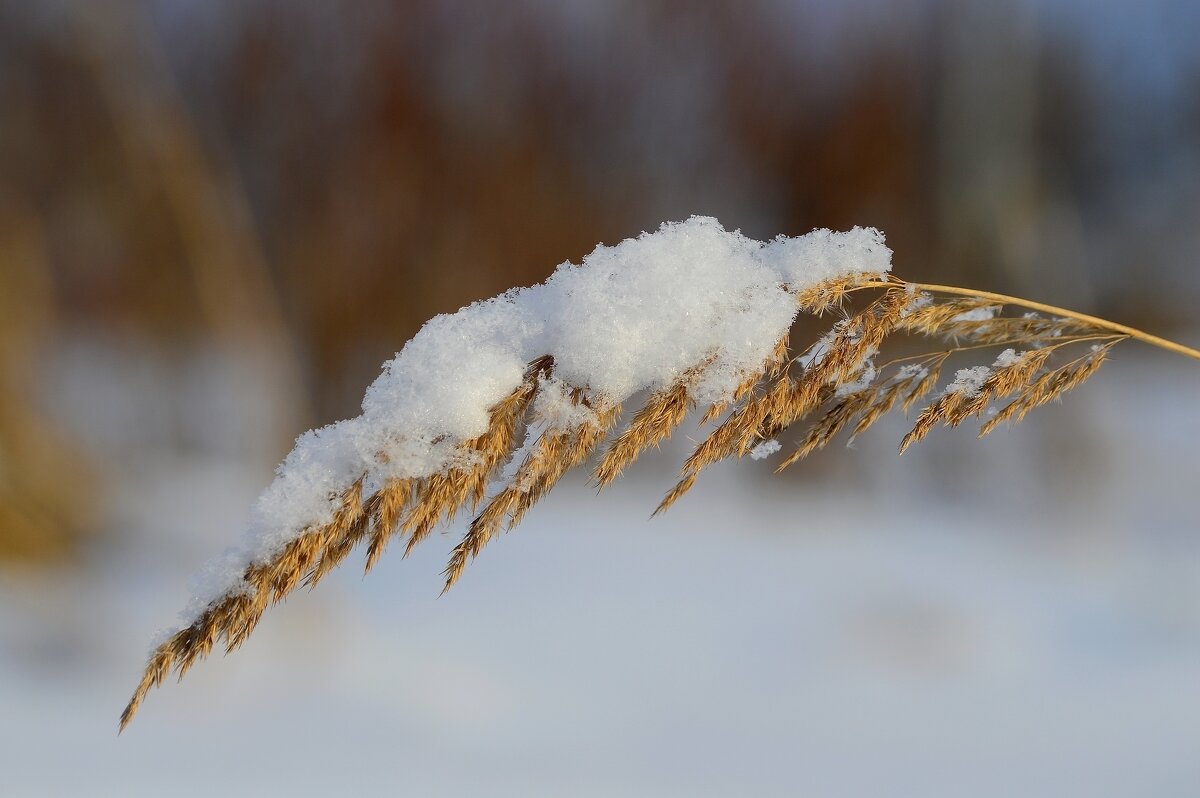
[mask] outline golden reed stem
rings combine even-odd
[[[934,284],[912,283],[903,283],[919,290],[935,293],[950,294],[990,300],[1000,304],[1013,305],[1055,316],[1074,319],[1098,328],[1109,330],[1141,341],[1150,345],[1200,361],[1200,350],[1195,349],[1134,328],[1097,317],[1046,304],[1007,295],[986,291]],[[896,282],[868,283],[862,287],[896,287]]]

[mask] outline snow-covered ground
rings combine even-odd
[[[440,571],[459,526],[404,560],[393,550],[366,580],[349,563],[316,590],[273,610],[242,651],[199,664],[184,682],[155,691],[130,729],[118,739],[115,724],[156,631],[172,623],[197,566],[237,539],[254,497],[269,479],[270,464],[211,452],[186,456],[142,447],[120,477],[111,523],[123,536],[84,573],[0,575],[0,796],[429,795],[466,796],[1195,796],[1200,787],[1200,534],[1195,491],[1200,484],[1200,371],[1128,344],[1092,383],[1014,430],[977,443],[970,431],[939,432],[899,459],[900,421],[864,435],[853,450],[831,449],[791,476],[764,480],[773,460],[720,465],[668,514],[648,521],[681,456],[674,443],[599,496],[579,478],[562,485],[511,534],[491,545],[453,591],[439,599]]]

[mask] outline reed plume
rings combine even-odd
[[[446,467],[421,477],[388,477],[362,469],[331,501],[328,516],[270,553],[245,564],[240,580],[155,649],[119,723],[124,730],[149,692],[173,671],[180,676],[219,645],[230,652],[246,641],[266,610],[302,585],[312,586],[362,544],[368,571],[394,537],[404,542],[406,555],[440,524],[467,509],[475,514],[443,571],[447,591],[498,532],[512,528],[566,474],[605,446],[592,475],[599,488],[611,484],[643,453],[662,444],[694,409],[710,430],[683,463],[678,483],[667,493],[656,512],[665,510],[691,489],[707,466],[755,453],[791,428],[801,427],[796,444],[777,466],[782,470],[844,436],[859,436],[893,410],[923,406],[899,447],[902,453],[940,426],[957,427],[973,418],[982,420],[981,437],[1068,393],[1094,375],[1117,345],[1132,338],[1199,360],[1199,351],[1112,322],[1016,298],[962,288],[910,283],[880,272],[858,272],[823,280],[789,294],[796,310],[819,316],[838,316],[826,334],[806,348],[793,348],[786,336],[767,343],[757,365],[714,396],[704,379],[722,363],[718,354],[705,353],[650,393],[618,432],[622,404],[586,383],[571,384],[571,371],[548,353],[529,361],[516,387],[490,406],[484,432],[463,441]],[[896,339],[925,340],[923,351],[884,360],[880,353]],[[952,358],[987,355],[980,365],[963,368],[939,390],[941,375]],[[847,307],[861,296],[863,308],[852,314]]]

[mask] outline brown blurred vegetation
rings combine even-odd
[[[601,4],[416,2],[327,4],[260,1],[243,3],[0,3],[0,332],[0,555],[59,556],[88,534],[89,458],[41,408],[41,364],[62,337],[117,332],[183,359],[197,339],[230,353],[263,352],[289,405],[276,408],[280,450],[300,427],[350,415],[377,368],[432,315],[544,278],[555,264],[671,219],[704,212],[757,237],[860,224],[884,228],[905,275],[1024,291],[1142,321],[1145,295],[1176,279],[1177,258],[1191,240],[1161,241],[1152,225],[1111,232],[1124,211],[1105,203],[1123,187],[1090,142],[1103,111],[1092,74],[1040,25],[1029,3],[865,3],[859,15],[828,3],[687,3],[670,0]],[[1109,279],[1116,261],[1141,267],[1140,289]],[[1198,204],[1191,192],[1174,212],[1185,215]],[[1097,250],[1087,239],[1099,227],[1109,231]]]

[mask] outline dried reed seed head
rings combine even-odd
[[[850,382],[863,368],[866,361],[876,353],[886,336],[896,329],[906,308],[916,300],[908,291],[890,288],[884,297],[874,302],[859,314],[838,323],[806,353],[808,361],[804,369],[805,377],[819,384],[828,383],[840,384]]]
[[[128,725],[137,712],[150,690],[161,685],[170,671],[173,661],[173,654],[170,646],[165,644],[157,649],[151,656],[145,668],[143,675],[132,696],[121,714],[119,724],[119,731],[123,731]]]
[[[803,312],[819,316],[841,307],[847,297],[857,289],[867,285],[878,284],[881,279],[879,274],[864,273],[841,278],[837,278],[803,290],[797,294],[797,302]]]
[[[241,593],[228,595],[210,605],[192,624],[172,637],[152,658],[144,678],[122,716],[122,728],[130,721],[150,688],[162,681],[151,670],[170,660],[181,678],[196,661],[207,656],[222,637],[229,652],[240,646],[254,629],[267,605],[282,600],[302,583],[313,585],[346,556],[355,543],[364,537],[368,522],[373,524],[367,570],[376,562],[411,496],[414,480],[392,479],[364,505],[362,498],[363,478],[359,478],[342,495],[340,508],[328,525],[306,532],[283,547],[269,562],[250,565],[243,576],[252,596]],[[547,358],[531,364],[526,383],[492,408],[489,431],[467,444],[480,456],[480,465],[473,469],[461,469],[421,481],[421,511],[405,518],[416,537],[444,515],[450,515],[477,491],[481,472],[489,472],[510,451],[516,427],[533,397],[532,380],[553,362]]]
[[[1052,342],[1070,333],[1091,331],[1087,325],[1060,319],[1028,320],[1022,318],[997,317],[989,319],[952,321],[941,326],[938,331],[940,338],[954,340],[964,339],[980,344],[1006,345],[1010,344],[1033,345]]]
[[[249,576],[246,581],[252,587],[253,592],[227,597],[224,601],[229,602],[230,610],[228,624],[224,634],[226,653],[230,653],[242,645],[257,625],[269,604],[269,591],[265,581],[254,582]]]
[[[342,494],[340,508],[332,521],[324,526],[306,533],[292,543],[297,547],[295,552],[286,552],[288,574],[277,581],[282,589],[281,599],[301,581],[307,584],[316,584],[329,570],[330,551],[346,545],[346,541],[353,538],[356,529],[360,529],[365,519],[362,503],[362,476]]]
[[[287,544],[280,555],[269,563],[269,583],[273,602],[279,602],[301,584],[318,566],[319,561],[330,544],[341,534],[338,530],[340,524],[336,521],[324,527],[308,532]]]
[[[1000,410],[981,427],[979,437],[985,437],[1006,421],[1021,422],[1031,410],[1044,405],[1060,397],[1067,391],[1077,386],[1094,374],[1104,362],[1110,349],[1118,341],[1112,341],[1074,362],[1047,373],[1024,387],[1018,398]]]
[[[525,492],[512,515],[509,526],[515,526],[529,509],[548,493],[566,472],[584,462],[601,443],[620,415],[620,406],[612,406],[597,410],[595,423],[585,423],[566,433],[561,443],[561,454],[548,463],[536,480]]]
[[[763,380],[773,380],[783,373],[790,364],[790,356],[789,335],[785,334],[776,344],[761,373],[750,375],[735,391],[733,397],[735,401],[745,395],[754,385]]]
[[[1122,337],[1096,346],[1088,353],[1048,375],[1049,379],[1044,381],[1040,380],[1029,407],[1025,412],[1044,405],[1059,398],[1065,393],[1077,387],[1096,373],[1106,360],[1113,346],[1126,338]],[[1024,413],[1020,413],[1018,420],[1024,417]]]
[[[799,380],[792,380],[785,377],[777,380],[767,392],[760,397],[761,404],[753,415],[748,417],[733,445],[723,456],[743,457],[762,440],[772,438],[822,405],[833,393],[833,387],[820,384],[807,375]]]
[[[682,380],[672,387],[651,396],[622,433],[610,446],[595,471],[594,475],[601,489],[611,483],[649,447],[660,445],[683,420],[693,404],[688,392],[688,381]]]
[[[835,392],[836,386],[823,380],[820,374],[806,374],[791,382],[786,393],[776,398],[771,416],[774,422],[785,427],[803,419],[821,407]]]
[[[452,518],[459,507],[466,503],[471,491],[472,481],[468,472],[458,469],[453,469],[445,474],[435,474],[424,479],[415,500],[409,508],[401,524],[407,539],[404,555],[408,556],[414,548],[426,538],[443,518]]]
[[[668,509],[694,486],[696,480],[697,474],[694,472],[685,474],[667,494],[660,503],[652,515],[657,515],[664,512]]]
[[[851,434],[851,440],[866,431],[894,408],[899,399],[901,393],[910,387],[915,381],[915,377],[906,377],[894,381],[890,384],[875,391],[872,400],[864,411]]]
[[[1024,398],[1018,398],[1000,410],[982,425],[978,437],[983,438],[990,434],[1001,424],[1013,418],[1019,411],[1025,400]]]
[[[803,405],[797,404],[789,405],[784,402],[781,410],[771,415],[763,426],[759,438],[765,440],[777,437],[793,424],[806,418],[814,411],[825,405],[828,401],[834,397],[836,390],[831,386],[822,386],[816,393],[816,398],[810,401],[805,400]]]
[[[782,375],[769,385],[763,396],[762,400],[765,406],[766,416],[774,421],[786,412],[794,389],[794,380],[786,375]]]
[[[957,426],[968,417],[980,415],[995,401],[1023,388],[1042,368],[1053,350],[1049,349],[1031,350],[1015,355],[1015,359],[1004,365],[996,366],[980,386],[976,395],[948,412],[948,426]]]
[[[225,638],[228,652],[235,649],[253,629],[267,603],[280,600],[298,585],[312,567],[323,546],[355,522],[361,514],[361,479],[344,496],[342,508],[331,523],[288,544],[277,557],[268,563],[253,565],[246,570],[245,580],[254,593],[253,598],[241,593],[227,595],[211,604],[192,624],[177,633],[163,645],[148,667],[158,667],[160,663],[169,659],[181,679],[195,662],[207,656],[221,638]],[[136,702],[132,702],[131,718],[141,700],[135,693]]]
[[[964,341],[979,344],[1004,344],[1014,340],[1014,336],[1021,334],[1013,331],[1006,323],[1004,319],[992,318],[988,319],[964,320],[947,322],[938,328],[938,334],[942,339],[955,342]]]
[[[990,398],[982,389],[973,396],[961,393],[952,394],[945,413],[944,424],[950,428],[958,427],[967,419],[984,411],[989,405]]]
[[[482,549],[505,524],[510,528],[518,523],[529,509],[548,493],[566,472],[583,462],[599,444],[620,415],[620,406],[605,406],[596,411],[596,420],[571,429],[544,432],[520,466],[510,483],[488,502],[484,509],[472,522],[463,538],[453,551],[444,572],[446,582],[443,591],[448,590],[461,576],[469,560],[478,556]]]
[[[438,523],[452,520],[461,508],[474,503],[474,497],[479,494],[479,486],[482,482],[485,488],[492,467],[486,463],[481,463],[472,470],[454,469],[445,474],[434,475],[423,480],[420,490],[401,524],[408,539],[405,548],[405,557],[431,533]]]
[[[683,473],[695,473],[727,456],[736,450],[736,443],[745,428],[751,425],[746,419],[753,409],[748,410],[746,404],[735,410],[702,441],[685,460],[682,469]]]
[[[720,460],[733,456],[743,457],[761,440],[773,436],[821,405],[832,395],[833,388],[824,384],[826,371],[834,367],[821,364],[807,370],[799,380],[793,380],[785,374],[775,380],[767,390],[753,395],[721,425],[704,440],[686,460],[681,471],[681,479],[659,506],[655,513],[664,511],[687,492],[694,483],[696,475],[704,468]]]
[[[914,405],[925,398],[936,386],[945,362],[950,353],[942,353],[936,357],[925,366],[926,371],[909,393],[904,398],[901,404],[902,411],[908,413]]]
[[[857,337],[857,320],[847,319],[836,324],[807,354],[807,362],[803,364],[802,375],[807,378],[822,383],[838,381],[841,373],[851,368]]]
[[[364,573],[368,572],[374,567],[389,541],[397,532],[402,514],[416,492],[418,480],[407,478],[392,478],[368,501],[369,532],[364,536],[370,536],[364,567]]]
[[[709,406],[700,418],[699,425],[703,426],[713,422],[729,409],[732,403],[728,402],[716,402]]]
[[[997,369],[988,379],[984,387],[990,391],[994,396],[1003,397],[1011,394],[1025,385],[1042,370],[1054,350],[1049,348],[1030,350],[1019,353],[1016,360],[1008,365]]]
[[[513,449],[519,424],[524,418],[537,392],[537,381],[548,372],[552,359],[538,360],[527,369],[525,382],[490,410],[489,428],[484,434],[466,443],[463,449],[476,456],[476,464],[469,468],[454,468],[443,474],[436,474],[425,478],[416,499],[401,524],[408,536],[405,557],[429,535],[439,522],[452,520],[460,509],[469,503],[474,507],[485,498],[487,486],[497,468]]]
[[[941,414],[943,409],[939,400],[925,408],[919,416],[914,426],[902,440],[898,451],[902,456],[911,445],[924,439],[933,428],[941,419]]]
[[[510,484],[489,501],[471,523],[465,535],[452,552],[450,561],[445,571],[447,578],[447,589],[459,578],[469,559],[476,557],[493,536],[503,527],[505,520],[515,508],[521,497],[522,492]]]
[[[746,405],[746,413],[741,420],[735,435],[731,438],[729,450],[723,453],[723,457],[735,456],[741,459],[762,440],[764,429],[772,417],[772,410],[778,406],[780,401],[779,396],[787,390],[788,379],[779,379],[765,392],[756,397],[754,402]]]
[[[921,295],[901,288],[893,288],[887,290],[883,296],[869,307],[861,316],[856,356],[862,357],[879,349],[886,337],[896,330],[908,315],[916,311],[921,304]]]
[[[1068,379],[1068,366],[1061,366],[1046,372],[1031,382],[1022,392],[1018,400],[1023,405],[1023,409],[1018,410],[1019,416],[1016,421],[1023,420],[1027,412],[1048,402],[1060,395]]]
[[[787,371],[791,361],[788,350],[788,340],[786,336],[777,345],[776,350],[768,361],[768,365],[762,372],[751,374],[738,385],[729,400],[715,402],[707,408],[700,420],[700,424],[704,425],[714,421],[731,407],[735,406],[753,392],[755,388],[776,378]]]
[[[949,427],[956,427],[971,416],[980,413],[987,408],[991,397],[987,390],[987,380],[973,390],[956,390],[954,385],[950,387],[922,413],[914,430],[917,434],[910,443],[923,439],[931,428],[940,422]]]
[[[219,633],[218,621],[210,611],[202,623],[190,626],[177,635],[177,641],[175,647],[175,661],[174,668],[177,675],[177,679],[181,680],[198,658],[205,657],[211,650],[213,641]]]
[[[799,447],[775,469],[779,473],[810,454],[828,445],[850,421],[869,407],[878,392],[872,389],[866,389],[846,395],[836,402],[809,430]]]
[[[814,315],[820,316],[842,305],[852,286],[857,280],[853,277],[847,277],[808,288],[798,293],[796,299],[801,311]]]
[[[958,390],[952,385],[922,411],[910,432],[902,440],[899,451],[902,455],[911,445],[924,439],[932,429],[940,423],[953,427],[958,426],[961,422],[974,413],[982,412],[987,406],[986,395],[981,402],[980,398],[984,393],[982,386],[970,391],[963,389]],[[922,383],[929,382],[927,377]]]
[[[756,373],[747,376],[728,399],[708,406],[703,421],[713,421],[732,406],[733,410],[686,459],[678,483],[666,494],[654,514],[667,510],[693,486],[700,470],[731,455],[743,456],[758,442],[828,406],[779,470],[822,448],[853,423],[851,436],[862,433],[899,404],[907,411],[935,388],[947,357],[956,352],[1001,343],[1035,347],[1016,356],[1009,352],[976,384],[959,380],[923,409],[899,448],[902,453],[940,423],[952,426],[981,413],[997,398],[1017,394],[1017,398],[981,427],[984,436],[1005,420],[1021,421],[1029,411],[1061,396],[1093,375],[1122,335],[1105,335],[1087,321],[1030,316],[1011,318],[995,315],[1002,308],[989,299],[973,297],[936,301],[916,287],[890,277],[863,275],[835,280],[800,293],[796,299],[803,309],[819,314],[838,308],[849,294],[866,286],[884,291],[859,314],[839,322],[801,358],[792,361],[785,335]],[[391,479],[364,501],[362,477],[343,493],[338,511],[327,525],[305,531],[266,562],[252,563],[244,572],[245,589],[215,601],[190,625],[156,648],[120,720],[125,728],[148,693],[173,669],[181,676],[223,640],[229,652],[246,640],[269,604],[280,601],[301,584],[314,585],[363,540],[369,540],[366,567],[369,571],[393,534],[408,534],[407,553],[443,519],[451,519],[464,506],[478,507],[501,464],[511,455],[542,383],[552,375],[554,359],[546,355],[529,363],[521,385],[490,409],[488,430],[462,445],[470,464],[420,478]],[[570,400],[594,411],[592,419],[568,428],[550,428],[541,433],[507,485],[486,502],[451,555],[445,570],[447,590],[460,578],[466,566],[501,528],[514,526],[570,470],[584,462],[606,437],[620,415],[619,405],[594,406],[582,387],[569,391]],[[689,389],[694,372],[650,397],[610,447],[594,473],[601,486],[612,483],[644,450],[659,444],[683,421],[694,402]],[[878,383],[870,361],[893,331],[971,340],[978,345],[929,354]],[[1048,357],[1061,347],[1098,338],[1103,341],[1085,355],[1047,372]],[[801,364],[797,378],[788,374],[793,362]]]
[[[777,380],[762,397],[762,402],[765,413],[751,436],[744,437],[739,445],[738,456],[743,456],[759,441],[773,436],[795,420],[796,400],[797,391],[804,389],[798,387],[798,382],[785,376]]]
[[[370,517],[365,511],[360,516],[357,522],[343,534],[331,540],[320,554],[316,563],[304,580],[304,586],[311,589],[347,557],[352,550],[365,536],[370,524]]]
[[[1018,392],[1018,398],[1000,410],[981,426],[979,437],[987,436],[1005,421],[1021,422],[1031,410],[1044,405],[1084,382],[1100,368],[1113,346],[1126,337],[1118,336],[1093,347],[1088,353],[1058,368],[1041,374],[1048,359],[1056,350],[1075,342],[1067,341],[1052,347],[1024,352],[1005,364],[996,366],[974,392],[948,390],[922,412],[913,428],[901,443],[901,454],[912,444],[921,440],[939,423],[952,427],[958,426],[968,418],[981,415],[998,399]]]
[[[1000,309],[992,300],[977,298],[956,298],[913,308],[902,317],[897,329],[926,336],[935,336],[942,335],[947,326],[954,323],[963,316],[982,311],[996,311]]]
[[[767,391],[753,394],[702,441],[685,461],[682,469],[683,473],[695,473],[707,466],[743,451],[745,441],[753,440],[769,412],[773,402],[772,395],[781,383],[786,383],[788,378],[782,375]]]
[[[786,336],[779,343],[763,371],[750,375],[738,385],[729,399],[716,402],[709,406],[698,421],[701,426],[711,423],[728,410],[744,400],[765,383],[773,381],[786,372],[791,363],[788,348],[788,340]]]

